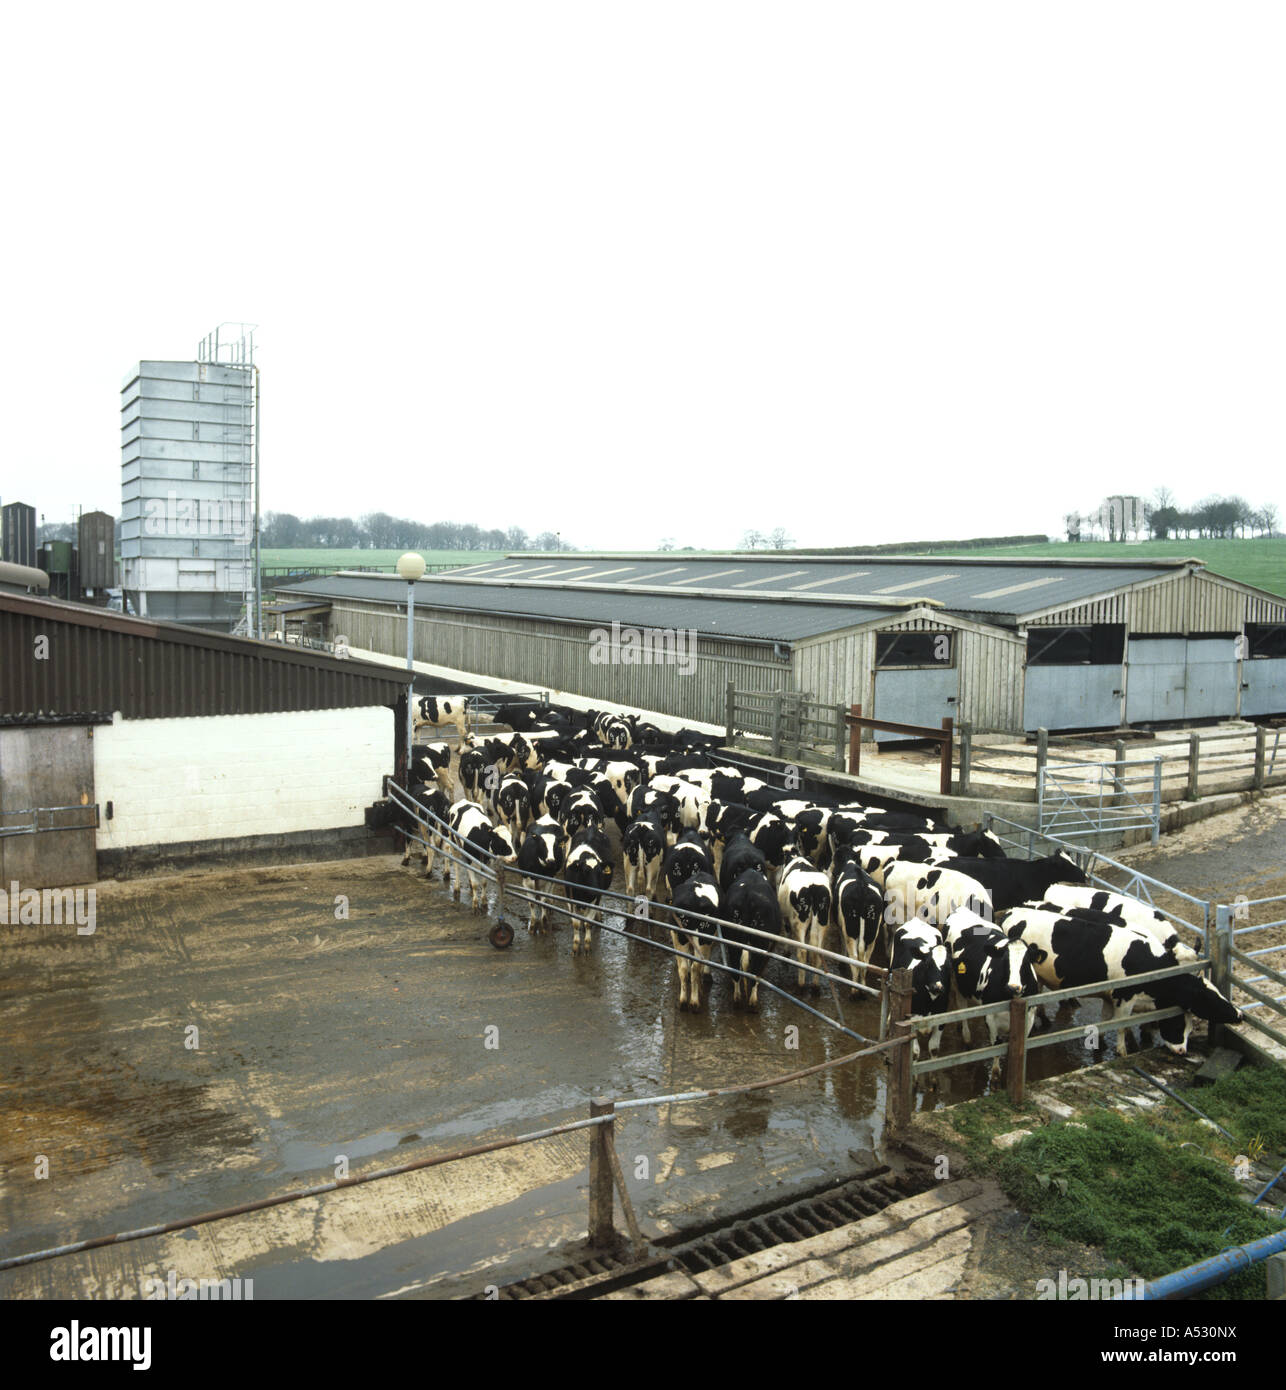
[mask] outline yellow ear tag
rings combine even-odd
[[[962,974],[966,972],[966,966],[963,961],[958,964],[957,969],[957,973]]]

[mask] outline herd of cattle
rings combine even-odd
[[[1162,914],[1137,900],[1093,888],[1073,859],[1061,853],[1031,861],[1010,859],[990,833],[953,830],[911,813],[802,797],[767,784],[718,759],[719,739],[689,729],[669,734],[634,717],[502,700],[493,717],[513,731],[474,738],[469,731],[467,698],[419,699],[414,727],[455,725],[460,736],[458,774],[463,799],[457,801],[448,742],[415,745],[410,792],[436,819],[423,829],[425,872],[431,878],[435,854],[447,840],[464,850],[474,911],[482,905],[481,865],[515,866],[530,894],[546,879],[561,879],[573,923],[572,954],[588,950],[615,872],[607,822],[619,827],[626,894],[655,901],[677,952],[680,1008],[699,1010],[709,987],[712,954],[720,937],[728,948],[733,1004],[757,1009],[759,980],[781,944],[756,933],[794,938],[799,988],[819,989],[820,949],[833,922],[856,982],[878,951],[890,968],[910,971],[913,1014],[929,1019],[959,1007],[996,1003],[1052,989],[1121,981],[1103,993],[1105,1021],[1142,1009],[1183,1008],[1184,1015],[1159,1024],[1163,1042],[1184,1055],[1195,1017],[1226,1024],[1241,1021],[1237,1008],[1196,972],[1134,987],[1128,979],[1197,959]],[[532,901],[528,929],[540,932],[548,923],[547,891]],[[1008,1030],[1008,1013],[986,1015],[992,1045]],[[930,1029],[929,1051],[937,1053],[942,1029]]]

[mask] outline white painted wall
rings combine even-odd
[[[96,845],[106,849],[363,825],[365,808],[380,798],[383,776],[393,771],[394,713],[385,707],[374,707],[246,715],[125,721],[117,711],[112,725],[94,729],[95,798],[103,809]],[[106,802],[113,801],[114,819],[106,820]]]

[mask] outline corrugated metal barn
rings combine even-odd
[[[1102,728],[1286,712],[1286,598],[1209,573],[1198,560],[1041,560],[958,557],[831,557],[738,555],[692,558],[676,555],[514,555],[418,581],[415,608],[417,661],[695,720],[723,723],[726,682],[746,691],[799,690],[824,703],[860,704],[876,717],[935,726],[947,715],[982,732]],[[343,573],[279,588],[284,597],[329,602],[328,634],[344,634],[353,647],[399,655],[405,651],[406,584],[389,576]],[[623,631],[693,634],[694,648],[673,659],[630,665],[619,639],[605,663],[603,635],[615,621]]]
[[[393,772],[405,724],[395,717],[409,674],[380,666],[172,624],[129,617],[82,605],[0,593],[0,883],[42,888],[91,882],[99,873],[210,858],[230,859],[261,851],[303,853],[310,845],[330,856],[367,852],[366,808],[381,798],[383,775]]]

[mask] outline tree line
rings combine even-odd
[[[320,516],[303,519],[287,512],[265,512],[261,522],[261,545],[265,548],[320,548],[487,551],[555,550],[572,548],[562,544],[558,533],[546,531],[532,537],[521,527],[483,529],[476,524],[447,521],[425,523],[380,512],[369,513],[357,518]]]
[[[1113,541],[1137,535],[1144,531],[1153,539],[1242,539],[1274,536],[1279,516],[1277,505],[1269,502],[1256,507],[1239,495],[1213,495],[1189,507],[1177,505],[1173,491],[1162,485],[1149,501],[1135,496],[1121,496],[1107,499],[1091,513],[1069,512],[1064,518],[1068,541],[1078,541],[1100,537]]]

